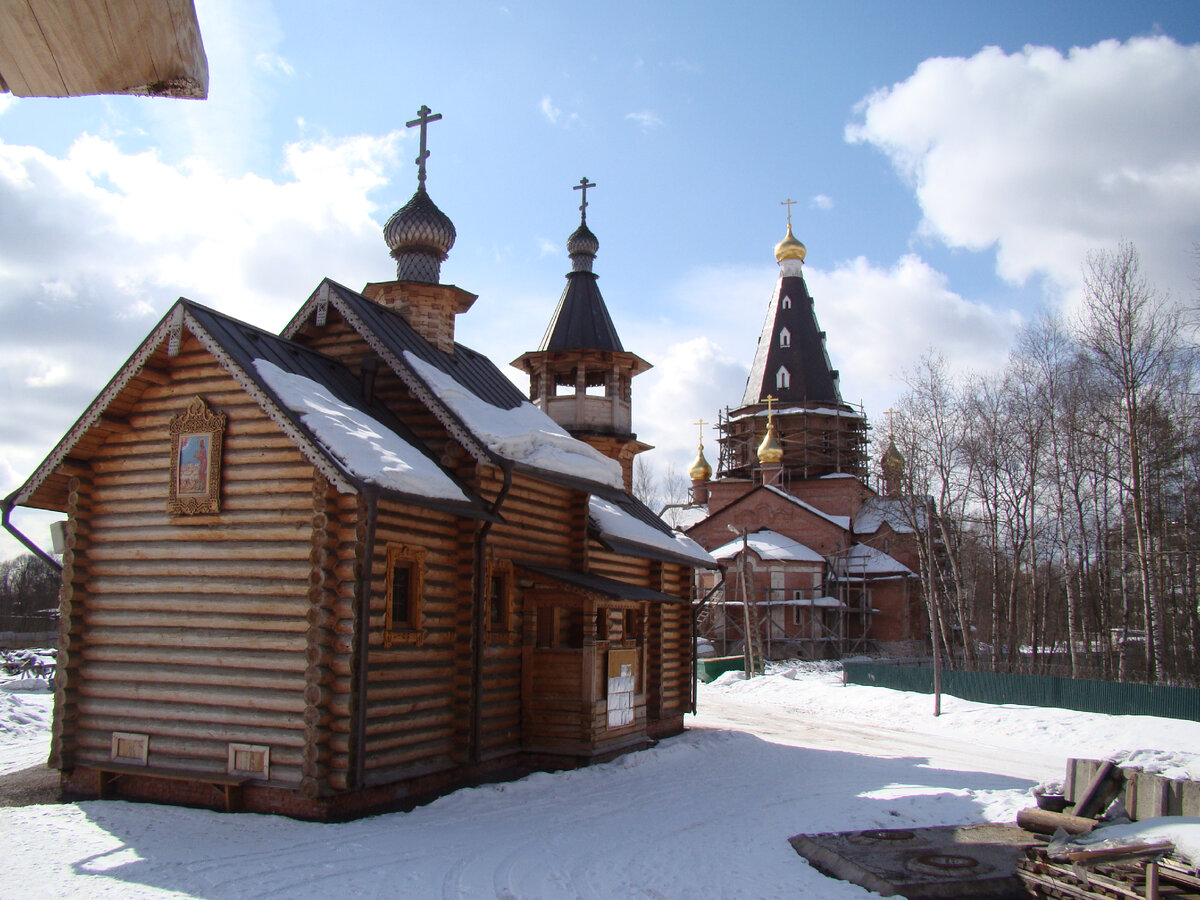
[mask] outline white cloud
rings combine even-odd
[[[929,58],[906,80],[866,98],[859,108],[861,120],[847,127],[847,140],[875,144],[913,185],[924,216],[920,231],[945,244],[977,251],[996,247],[998,275],[1015,284],[1040,275],[1069,295],[1078,288],[1081,261],[1089,249],[1111,247],[1124,238],[1139,246],[1149,276],[1178,295],[1188,295],[1194,264],[1188,252],[1200,226],[1200,56],[1200,46],[1181,46],[1166,36],[1104,42],[1064,54],[1051,48],[1031,47],[1010,55],[992,46],[969,58]]]
[[[16,102],[16,98],[11,94],[6,92],[4,93],[0,93],[0,114],[1,114]]]
[[[644,110],[636,112],[627,113],[624,119],[636,122],[644,131],[648,131],[652,129],[663,125],[663,121],[657,114],[650,110]]]
[[[198,159],[172,166],[155,153],[124,153],[112,142],[84,134],[61,159],[34,148],[0,143],[0,316],[0,423],[1,496],[7,493],[35,467],[173,301],[181,294],[269,329],[279,329],[325,274],[356,286],[372,276],[386,278],[388,262],[371,195],[395,163],[402,137],[395,132],[381,136],[307,139],[284,147],[284,172],[277,181],[253,175],[228,178]]]
[[[278,77],[292,77],[295,73],[295,69],[288,60],[276,53],[263,51],[254,56],[254,63],[256,67],[270,75]]]
[[[825,211],[832,209],[834,205],[833,199],[827,195],[823,194],[817,194],[811,198],[809,205],[811,209],[817,209]]]
[[[540,105],[540,110],[550,124],[556,124],[561,116],[561,110],[553,103],[552,98],[548,95],[544,95],[541,100]]]

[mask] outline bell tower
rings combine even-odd
[[[598,287],[593,265],[600,242],[586,225],[587,190],[596,186],[584,177],[574,188],[582,193],[581,224],[567,239],[567,250],[573,265],[565,288],[538,349],[524,354],[512,363],[530,376],[530,400],[570,433],[621,464],[627,492],[632,488],[632,458],[651,446],[639,441],[632,431],[632,378],[651,367],[649,363],[623,348]]]

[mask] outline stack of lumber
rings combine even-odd
[[[1122,900],[1126,898],[1200,900],[1200,878],[1185,864],[1170,857],[1176,847],[1169,841],[1149,842],[1133,839],[1122,841],[1111,840],[1092,845],[1071,843],[1070,838],[1088,834],[1101,823],[1097,820],[1124,789],[1125,776],[1116,764],[1107,762],[1100,766],[1088,787],[1065,812],[1037,808],[1022,810],[1018,815],[1018,824],[1030,832],[1055,836],[1048,845],[1034,845],[1027,849],[1025,858],[1017,861],[1017,874],[1030,896],[1055,900]]]

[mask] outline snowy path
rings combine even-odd
[[[1011,820],[1034,780],[1061,776],[1062,758],[1133,746],[1175,750],[1200,746],[1200,724],[1133,717],[1125,719],[1048,710],[968,704],[948,697],[941,719],[929,716],[930,698],[873,688],[843,687],[835,676],[813,674],[795,678],[775,676],[700,688],[701,709],[685,734],[609,764],[569,773],[537,774],[519,782],[459,791],[408,814],[392,814],[340,825],[314,825],[276,817],[235,815],[117,802],[0,809],[0,898],[73,897],[326,898],[332,896],[462,898],[764,897],[859,898],[873,895],[816,873],[786,844],[789,835],[806,832]],[[18,753],[46,747],[45,727],[0,741],[0,773]]]

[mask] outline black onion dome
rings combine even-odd
[[[572,260],[574,271],[591,271],[593,261],[598,251],[599,243],[596,237],[585,224],[581,224],[569,237],[566,245],[569,255]]]
[[[397,264],[397,279],[437,283],[440,270],[440,263],[445,260],[456,239],[456,231],[451,221],[434,203],[426,191],[418,190],[408,202],[391,216],[384,227],[384,238]]]

